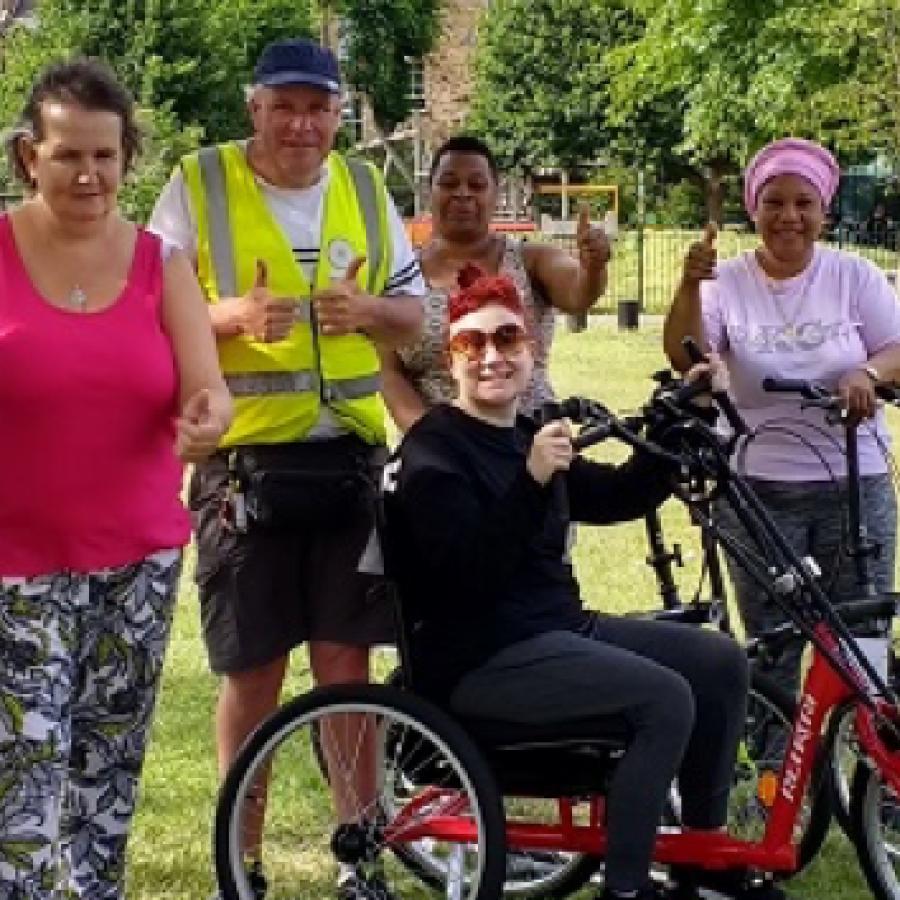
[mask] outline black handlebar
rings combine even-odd
[[[766,376],[761,383],[764,391],[772,393],[787,393],[796,394],[809,401],[825,407],[835,408],[842,407],[844,401],[836,394],[818,382],[801,379],[784,378],[772,376]],[[875,394],[878,398],[886,402],[895,404],[900,402],[900,389],[892,384],[880,382],[874,385]]]
[[[831,392],[821,385],[815,382],[801,379],[783,378],[772,376],[766,376],[762,382],[763,390],[770,393],[786,393],[797,394],[808,400],[824,400],[832,397]]]
[[[571,414],[574,410],[572,405],[574,401],[564,401],[562,402],[550,401],[543,404],[536,417],[538,424],[543,425],[564,418],[574,418]],[[550,483],[556,506],[564,517],[568,519],[569,509],[569,500],[564,471],[558,470],[552,474]]]
[[[640,414],[631,416],[616,416],[601,404],[581,398],[571,398],[561,403],[561,407],[573,421],[585,426],[572,442],[573,449],[580,451],[599,443],[611,437],[615,437],[636,449],[644,451],[660,460],[676,466],[682,465],[683,459],[679,454],[671,452],[642,434],[660,422],[695,421],[696,414],[684,408],[693,397],[708,391],[708,386],[694,382],[669,389],[657,391],[649,404],[644,407]]]

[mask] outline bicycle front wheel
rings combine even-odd
[[[792,695],[767,676],[752,672],[743,739],[740,745],[729,805],[728,831],[736,836],[749,840],[760,840],[765,832],[772,799],[771,786],[776,785],[789,744],[791,730],[795,715],[796,702]],[[817,855],[827,835],[832,817],[830,772],[831,762],[826,753],[818,762],[801,807],[795,837],[799,847],[799,872]]]
[[[589,854],[559,851],[508,849],[502,895],[509,900],[560,900],[573,894],[587,883],[602,865],[602,857]],[[451,873],[450,861],[437,843],[427,840],[394,843],[390,848],[402,863],[423,882],[445,897]],[[511,797],[504,798],[506,821],[521,819],[531,822],[542,822],[551,827],[559,821],[562,814],[559,800]],[[385,783],[381,795],[382,808],[390,818],[412,801],[418,789],[416,775],[405,771],[401,765],[391,769],[391,780]],[[390,727],[383,727],[377,731],[384,745],[378,751],[391,758],[397,736]],[[321,771],[327,776],[327,765],[318,726],[314,724],[312,731],[316,759]],[[396,673],[386,683],[396,684]],[[578,804],[580,812],[584,813],[585,804]]]
[[[284,705],[248,739],[222,785],[216,815],[214,847],[217,877],[226,900],[255,900],[245,866],[249,858],[261,860],[271,900],[316,900],[334,894],[339,871],[359,877],[397,897],[423,900],[433,894],[397,855],[397,848],[424,842],[444,867],[458,900],[496,900],[504,880],[505,857],[503,808],[494,780],[481,755],[457,724],[428,702],[386,685],[344,685],[317,689]],[[410,782],[404,804],[396,803],[395,788],[398,770]],[[325,752],[324,767],[316,754]]]

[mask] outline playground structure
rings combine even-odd
[[[540,184],[533,186],[530,193],[532,212],[531,218],[517,218],[517,210],[511,209],[512,216],[497,217],[490,224],[491,230],[496,232],[529,235],[539,231],[543,237],[563,242],[574,237],[577,220],[577,208],[573,210],[571,201],[576,198],[606,196],[610,198],[601,223],[611,239],[618,233],[619,211],[619,187],[615,185],[601,185],[576,183],[570,184],[564,179],[561,184]],[[432,221],[429,213],[415,216],[406,220],[406,230],[414,246],[420,246],[428,241],[432,232]],[[558,195],[561,199],[561,213],[559,219],[544,213],[539,214],[533,197]]]
[[[570,184],[564,177],[560,184],[539,184],[533,187],[533,195],[561,196],[561,210],[559,219],[554,219],[546,214],[541,214],[541,231],[556,236],[574,236],[577,208],[574,217],[570,202],[574,198],[605,196],[610,197],[610,202],[605,211],[603,221],[608,236],[613,237],[618,229],[619,213],[619,185],[580,183]]]

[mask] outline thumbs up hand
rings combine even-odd
[[[682,281],[686,285],[698,285],[700,281],[716,279],[715,269],[717,258],[716,243],[718,228],[715,223],[709,222],[705,227],[703,236],[701,240],[691,245],[685,258]]]
[[[583,271],[592,273],[604,268],[611,257],[611,251],[609,241],[603,228],[591,225],[589,215],[589,209],[586,204],[582,204],[579,209],[579,214],[576,229],[576,241],[578,253],[579,266]]]
[[[176,452],[184,462],[198,462],[204,460],[215,451],[222,436],[230,423],[231,414],[230,403],[221,408],[214,400],[212,393],[208,388],[203,388],[188,398],[183,405],[180,417],[176,419]]]
[[[276,297],[269,291],[267,264],[261,258],[257,263],[257,270],[253,286],[240,300],[239,319],[242,333],[246,334],[258,341],[272,342],[284,339],[294,324],[294,307],[292,303]]]
[[[357,256],[352,261],[343,277],[334,280],[328,288],[314,293],[312,297],[318,327],[321,334],[329,336],[338,336],[364,330],[370,316],[370,308],[374,299],[361,291],[356,280],[358,274],[367,258],[363,256]]]

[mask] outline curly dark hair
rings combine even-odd
[[[21,138],[27,136],[38,142],[44,138],[42,114],[42,104],[51,101],[76,104],[86,110],[108,112],[118,115],[122,123],[122,147],[125,172],[129,171],[140,149],[141,133],[136,121],[134,99],[107,64],[92,58],[78,58],[51,64],[41,72],[32,87],[17,124],[8,135],[6,142],[11,172],[26,185],[32,183],[20,154],[19,145]]]
[[[479,138],[469,135],[457,135],[446,140],[433,154],[429,176],[429,183],[433,183],[439,165],[442,158],[449,153],[480,156],[486,160],[488,167],[495,182],[499,180],[499,169],[495,158],[489,146]]]

